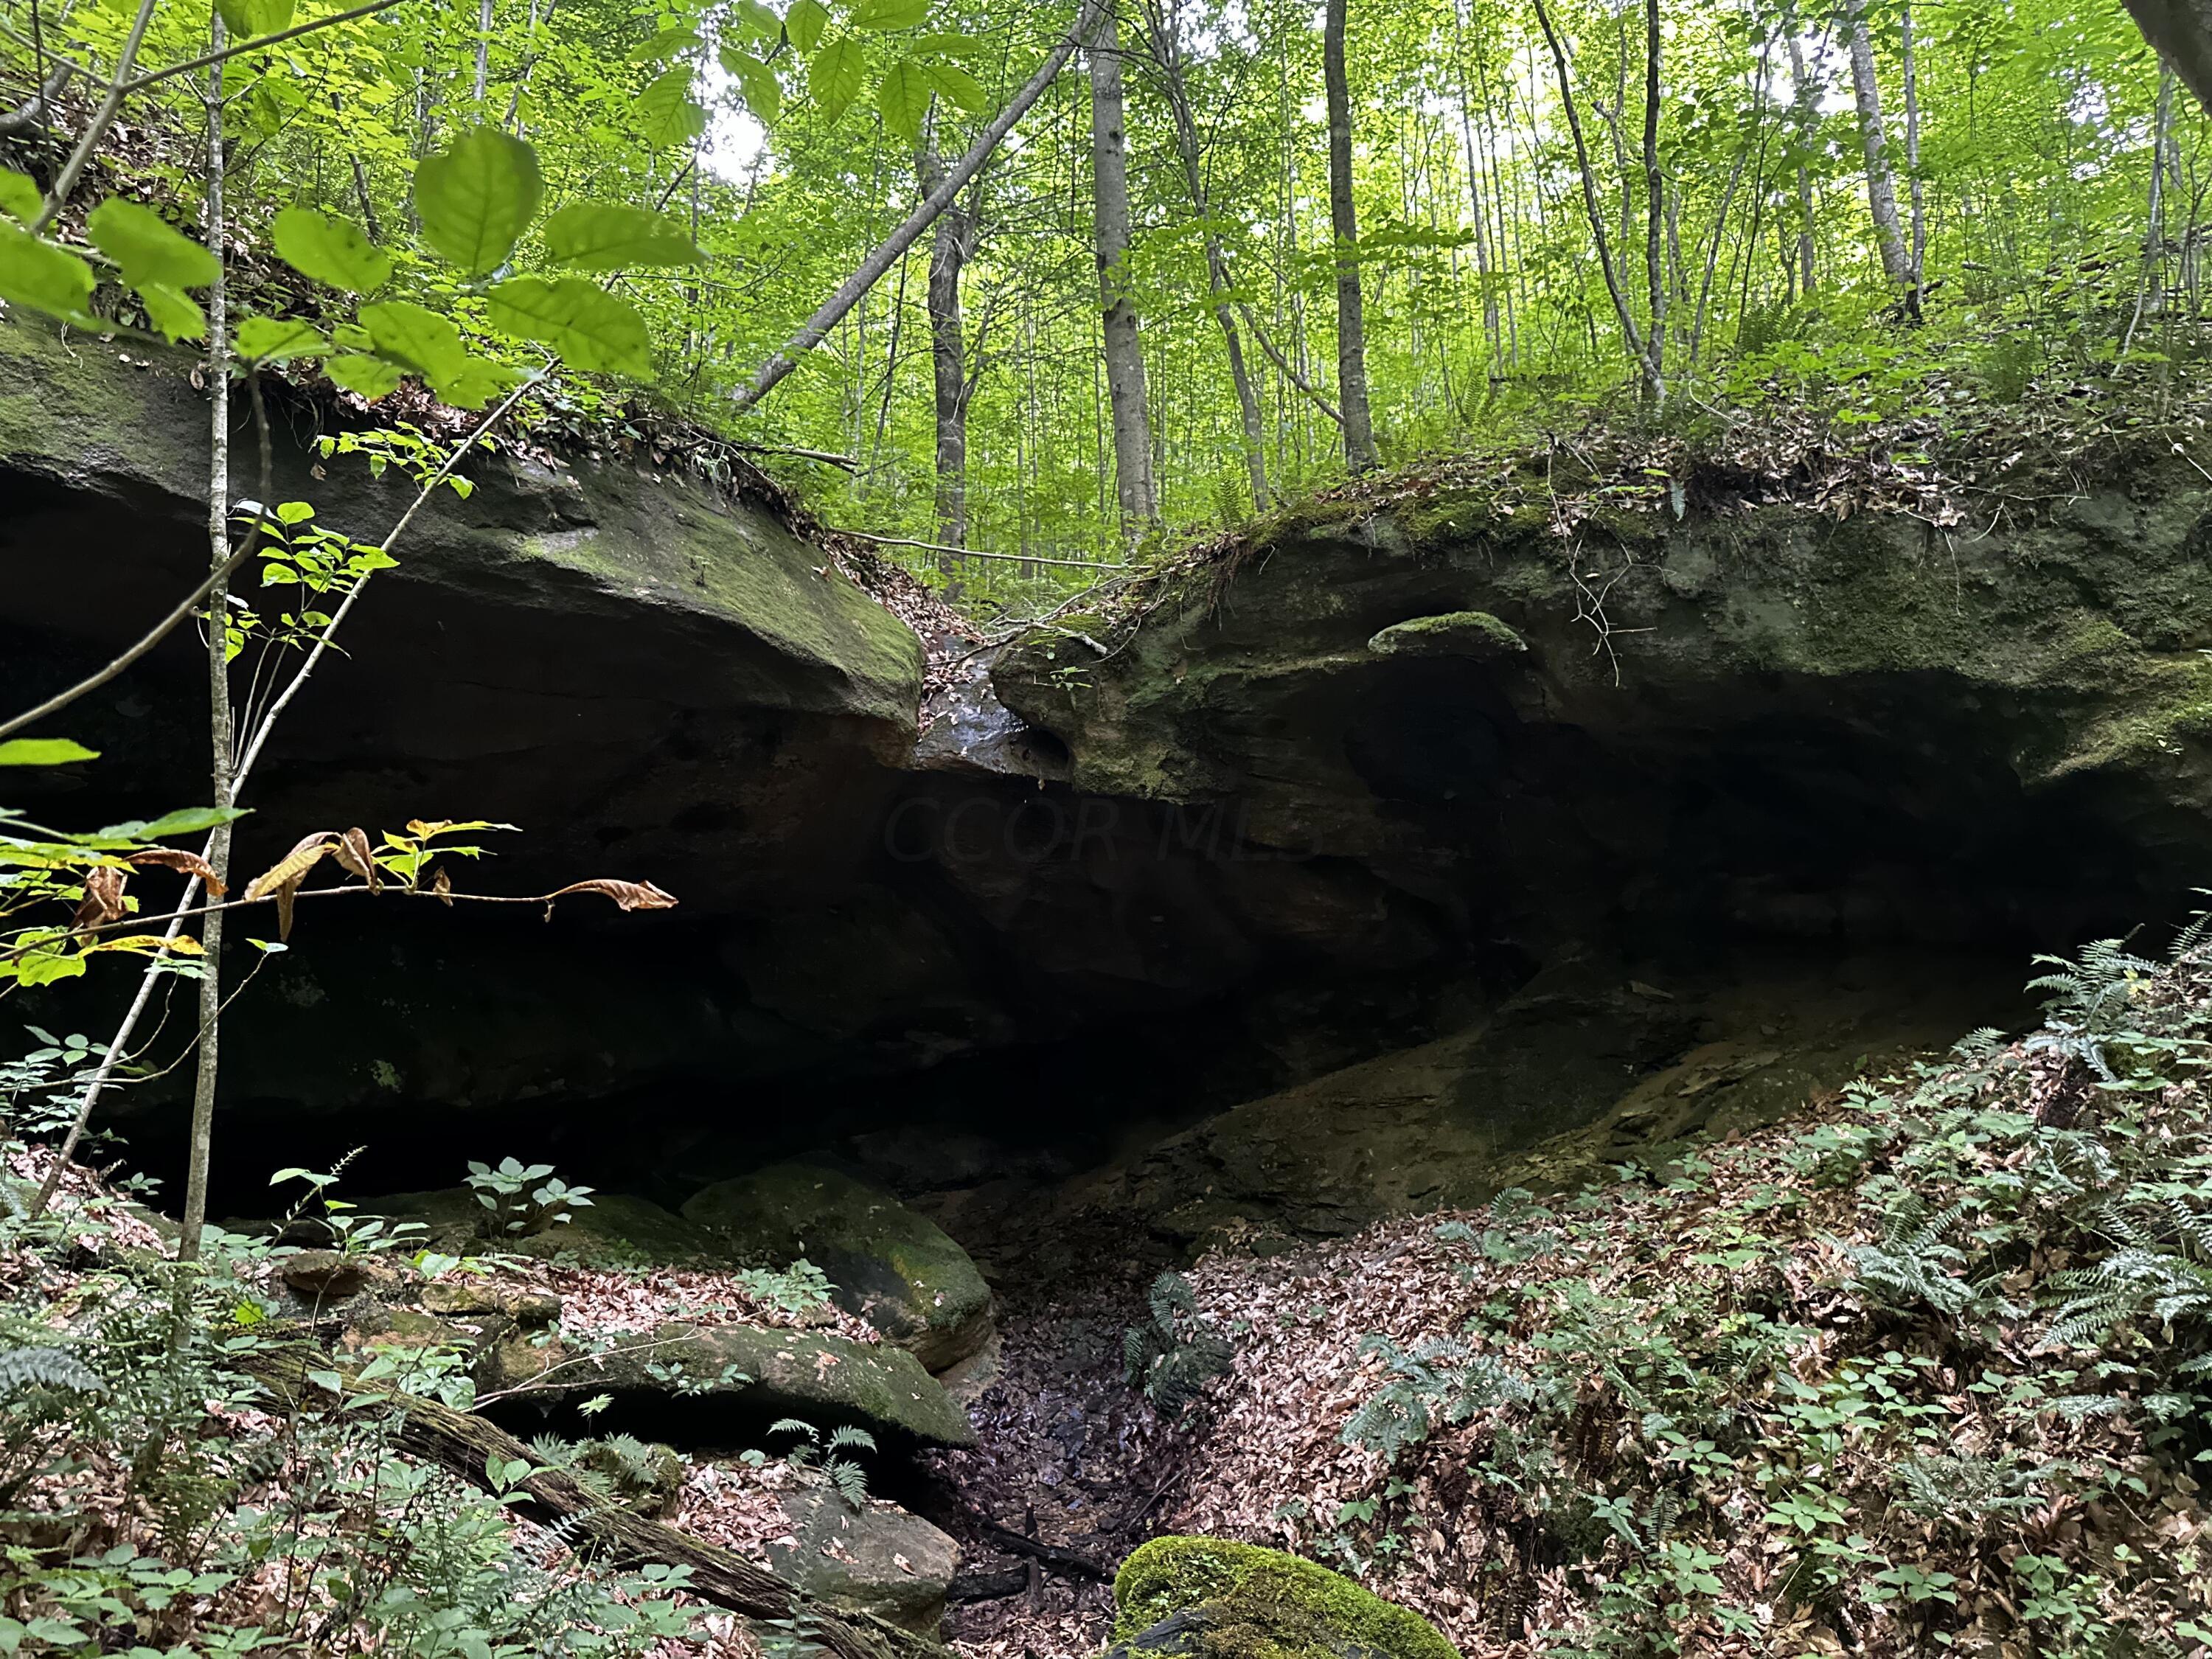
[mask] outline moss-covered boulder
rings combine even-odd
[[[889,1442],[944,1447],[973,1446],[976,1435],[968,1418],[908,1351],[814,1333],[738,1325],[702,1326],[672,1322],[589,1344],[570,1334],[543,1333],[509,1335],[478,1356],[476,1377],[479,1393],[555,1403],[606,1395],[649,1418],[673,1409],[743,1426],[787,1416],[823,1425],[854,1424]]]
[[[936,1225],[888,1194],[831,1169],[805,1163],[784,1163],[704,1188],[684,1206],[683,1218],[711,1235],[729,1256],[746,1264],[780,1269],[803,1257],[823,1271],[836,1286],[833,1300],[876,1328],[890,1341],[911,1350],[929,1371],[940,1371],[978,1352],[992,1334],[991,1291],[967,1253]]]
[[[1415,618],[1382,629],[1368,639],[1367,650],[1379,656],[1491,658],[1527,652],[1527,643],[1511,627],[1486,611],[1455,611]]]
[[[1126,1559],[1115,1581],[1116,1655],[1157,1654],[1190,1659],[1460,1659],[1456,1649],[1427,1621],[1365,1589],[1347,1577],[1297,1557],[1246,1543],[1200,1537],[1170,1536],[1150,1540]]]

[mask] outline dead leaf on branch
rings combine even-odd
[[[280,941],[288,940],[293,920],[294,901],[305,878],[339,839],[335,832],[322,831],[303,837],[280,861],[250,883],[243,896],[247,902],[273,897],[277,908]]]
[[[331,848],[331,854],[344,869],[363,879],[372,894],[380,891],[381,876],[365,830],[356,827],[342,833]]]
[[[434,872],[430,891],[450,909],[453,904],[452,886],[449,876],[443,866],[440,866]]]
[[[611,898],[624,912],[675,908],[678,899],[649,882],[635,883],[608,878],[597,878],[572,884],[549,896],[548,902],[571,893],[592,893]]]
[[[72,915],[72,931],[82,932],[98,929],[122,918],[127,912],[123,896],[129,872],[119,866],[102,866],[88,872],[83,883],[83,898]]]
[[[182,849],[151,848],[131,855],[130,862],[136,866],[167,868],[198,878],[213,896],[218,899],[227,896],[228,885],[207,862],[198,854]]]

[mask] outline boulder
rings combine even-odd
[[[945,1612],[946,1595],[959,1562],[959,1547],[953,1539],[927,1522],[888,1503],[871,1501],[856,1510],[830,1492],[811,1490],[787,1495],[781,1503],[791,1524],[791,1539],[768,1546],[769,1564],[778,1574],[811,1595],[862,1609],[924,1636],[935,1637]]]
[[[1513,629],[1487,611],[1455,611],[1408,620],[1380,629],[1367,641],[1367,650],[1379,656],[1498,658],[1528,651],[1527,643]]]
[[[714,1236],[650,1200],[619,1193],[592,1193],[590,1204],[570,1211],[568,1218],[534,1234],[504,1237],[488,1231],[491,1215],[470,1188],[464,1187],[392,1194],[361,1201],[362,1212],[423,1227],[422,1245],[450,1254],[468,1255],[492,1250],[545,1258],[569,1253],[587,1267],[609,1268],[723,1265],[724,1250]]]
[[[867,1321],[890,1342],[912,1351],[928,1371],[941,1371],[978,1352],[992,1335],[991,1291],[966,1252],[932,1222],[886,1194],[834,1170],[805,1163],[786,1163],[705,1188],[683,1206],[684,1219],[710,1231],[738,1261],[780,1269],[803,1257],[829,1275],[838,1305]]]
[[[1273,1659],[1459,1659],[1457,1650],[1430,1623],[1337,1573],[1297,1557],[1250,1544],[1201,1537],[1167,1536],[1146,1542],[1125,1561],[1115,1578],[1115,1656],[1160,1655],[1177,1659],[1237,1659],[1261,1653]]]
[[[884,1440],[943,1447],[974,1446],[974,1426],[939,1384],[906,1349],[811,1333],[738,1325],[700,1326],[671,1322],[647,1333],[612,1336],[598,1351],[563,1334],[512,1334],[503,1337],[478,1356],[476,1381],[482,1395],[520,1389],[541,1401],[575,1401],[606,1393],[628,1404],[702,1409],[735,1420],[791,1416],[818,1424],[857,1424]]]

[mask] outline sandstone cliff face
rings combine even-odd
[[[304,830],[446,816],[520,824],[479,884],[528,892],[593,874],[655,880],[684,902],[666,915],[402,915],[366,906],[314,920],[238,1008],[225,1073],[234,1110],[264,1123],[325,1122],[333,1146],[374,1129],[390,1188],[449,1183],[463,1155],[499,1154],[573,1121],[596,1151],[682,1176],[652,1190],[669,1202],[716,1176],[902,1124],[981,1134],[962,1180],[1003,1170],[1008,1141],[1082,1135],[1100,1152],[1137,1121],[1168,1127],[1401,1047],[1484,1029],[1507,995],[1548,965],[1597,963],[1607,998],[1746,944],[1836,954],[1910,947],[2018,952],[2178,911],[2211,864],[2212,578],[2201,563],[2205,481],[2153,465],[1978,532],[1787,508],[1601,515],[1563,540],[1542,514],[1449,489],[1373,510],[1311,506],[1248,532],[1231,557],[1182,576],[1139,619],[1073,617],[969,671],[917,752],[921,643],[830,562],[769,493],[714,489],[653,457],[653,453],[482,456],[467,499],[441,496],[358,611],[257,779],[240,862],[270,861]],[[184,376],[99,344],[0,326],[0,696],[16,707],[104,658],[203,563],[205,403]],[[47,814],[98,823],[194,799],[204,789],[194,644],[183,639],[72,712],[65,726],[103,761],[37,781]],[[277,499],[309,499],[331,527],[380,537],[409,491],[311,443],[327,411],[277,405]],[[157,1143],[171,1081],[133,1098]]]

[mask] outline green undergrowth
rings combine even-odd
[[[2202,921],[2156,961],[2106,940],[2071,963],[2045,958],[2045,1024],[2018,1042],[1984,1030],[1905,1075],[1859,1082],[1790,1126],[1692,1149],[1661,1168],[1626,1165],[1579,1194],[1504,1193],[1486,1212],[1406,1231],[1399,1288],[1364,1287],[1395,1316],[1363,1348],[1364,1397],[1341,1431],[1358,1478],[1329,1504],[1294,1497],[1276,1511],[1293,1541],[1419,1607],[1454,1608],[1444,1626],[1467,1652],[1648,1655],[1715,1651],[2179,1655],[2212,1646],[2212,1566],[2199,1540],[2212,1522],[2199,1487],[2212,1450],[2212,951]]]
[[[509,1504],[531,1463],[490,1468],[473,1482],[402,1449],[400,1415],[373,1390],[343,1399],[337,1371],[313,1371],[300,1407],[276,1405],[246,1374],[290,1329],[264,1284],[272,1247],[215,1231],[200,1263],[175,1264],[143,1216],[86,1176],[72,1176],[55,1208],[32,1220],[20,1175],[40,1170],[44,1152],[6,1142],[0,1178],[0,1655],[228,1659],[231,1655],[392,1653],[437,1659],[642,1655],[690,1630],[695,1617],[679,1601],[688,1569],[613,1570],[562,1528],[522,1521]],[[380,1346],[348,1369],[385,1388],[446,1393],[461,1362],[450,1348]]]

